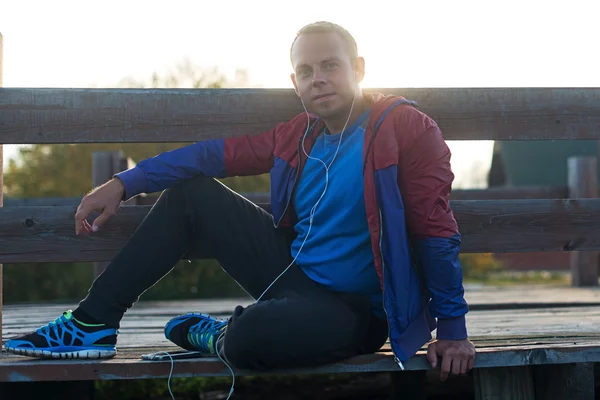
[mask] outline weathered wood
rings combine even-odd
[[[456,216],[463,239],[462,252],[468,253],[493,252],[517,252],[595,250],[600,249],[600,199],[562,200],[536,200],[472,201],[452,201],[451,205]],[[117,214],[104,226],[102,231],[88,236],[76,236],[74,230],[74,207],[13,207],[0,209],[0,262],[8,262],[109,261],[124,244],[149,210],[151,206],[122,206]]]
[[[572,157],[568,159],[568,179],[569,197],[574,199],[591,198],[598,198],[597,181],[597,163],[595,157]],[[572,281],[572,285],[577,287],[586,286],[598,286],[598,267],[599,253],[594,251],[584,252],[577,251],[570,254],[570,258]]]
[[[517,312],[504,310],[479,312],[470,312],[467,318],[468,330],[477,350],[475,368],[507,367],[511,366],[600,362],[600,334],[596,331],[600,321],[600,307],[578,307],[573,309],[522,310]],[[127,313],[121,323],[118,357],[108,361],[35,361],[29,358],[11,356],[0,361],[0,381],[51,380],[120,379],[166,377],[170,369],[170,363],[145,363],[139,360],[140,354],[160,351],[173,351],[177,349],[163,336],[164,324],[172,317],[188,311],[201,311],[217,315],[230,313],[236,305],[249,305],[250,299],[236,299],[157,302],[141,301]],[[38,305],[6,305],[6,335],[11,336],[23,333],[48,322],[72,305],[62,304],[52,304]],[[377,371],[401,373],[391,359],[389,343],[379,352],[371,356],[356,358],[314,370],[286,371],[281,373],[313,373],[373,372]],[[197,375],[216,376],[227,376],[229,370],[215,358],[176,363],[173,376],[180,377]],[[404,364],[408,371],[430,369],[423,348],[416,357]],[[497,297],[511,295],[498,290]]]
[[[453,190],[450,197],[451,200],[493,200],[516,199],[559,199],[568,198],[568,190],[566,186],[559,186],[557,187],[499,187],[483,189],[461,189]],[[61,197],[51,198],[18,198],[4,197],[4,205],[8,207],[25,206],[68,206],[77,205],[81,202],[81,197],[71,197],[65,198]],[[270,202],[270,193],[257,192],[255,193],[239,193],[243,196],[256,203],[266,204]],[[135,196],[138,205],[153,205],[158,196],[155,194]],[[130,165],[136,165],[132,163]]]
[[[539,308],[515,310],[503,309],[500,296],[508,297],[518,295],[518,291],[497,291],[497,310],[473,311],[489,299],[476,296],[467,286],[465,297],[471,307],[466,319],[469,336],[480,347],[514,347],[565,344],[582,345],[600,342],[600,333],[597,328],[600,324],[600,306],[582,306],[575,304],[558,308]],[[142,295],[142,300],[129,310],[121,322],[119,341],[119,348],[156,347],[171,346],[164,335],[164,325],[172,318],[188,311],[208,313],[212,315],[225,317],[230,316],[237,305],[247,306],[253,303],[250,298],[233,299],[169,301],[165,302],[145,301]],[[27,333],[53,320],[64,311],[76,307],[76,302],[69,304],[55,304],[9,305],[5,306],[4,326],[6,338]],[[389,345],[383,348],[389,352]]]
[[[531,187],[494,187],[483,189],[459,189],[451,191],[450,200],[494,200],[517,199],[562,199],[568,197],[568,191],[566,186],[549,187],[539,186],[540,187],[533,186]]]
[[[2,319],[3,299],[2,295],[3,291],[3,266],[0,261],[0,348],[3,344],[2,337]],[[3,146],[0,142],[0,208],[3,207]],[[0,89],[3,85],[3,37],[0,32]]]
[[[37,198],[18,198],[4,197],[4,207],[16,207],[55,206],[78,206],[81,201],[82,197],[59,197]],[[128,205],[153,205],[156,201],[159,195],[153,194],[148,195],[140,195],[134,197],[127,202]],[[270,194],[266,193],[238,193],[242,196],[258,204],[268,204],[270,201]]]
[[[55,89],[40,88],[30,89],[0,89],[0,140],[6,144],[36,143],[133,142],[186,142],[258,133],[272,128],[281,121],[286,121],[303,111],[294,90],[288,89]],[[421,110],[437,120],[447,140],[521,140],[544,139],[598,139],[600,135],[600,88],[439,88],[429,89],[387,88],[365,90],[400,95],[418,102]]]
[[[4,197],[4,207],[18,207],[47,206],[79,206],[82,197],[59,197],[37,198],[20,198]]]
[[[171,361],[144,361],[140,360],[142,354],[160,351],[175,351],[176,347],[164,347],[129,350],[121,350],[115,358],[107,360],[40,360],[17,356],[10,356],[0,359],[0,382],[95,380],[167,378],[171,369]],[[568,344],[558,345],[538,345],[515,347],[478,348],[475,365],[475,369],[550,364],[600,362],[600,341],[592,345],[581,346]],[[235,370],[236,376],[256,376],[268,374],[276,374],[280,375],[293,374],[357,373],[364,372],[400,372],[390,352],[380,352],[354,357],[337,363],[314,368],[302,368],[263,372],[242,370]],[[173,373],[174,378],[198,376],[231,376],[229,369],[216,357],[180,360],[175,362]],[[426,370],[431,369],[424,351],[420,351],[403,365],[407,371]]]
[[[535,395],[531,370],[527,365],[520,367],[483,368],[474,370],[475,400],[535,400]]]
[[[0,32],[0,88],[4,87],[3,86],[3,36]]]
[[[394,372],[390,373],[391,377],[391,396],[390,400],[405,400],[409,399],[414,400],[427,400],[427,395],[426,388],[427,380],[426,371],[404,371],[400,372]]]
[[[92,156],[93,169],[92,174],[93,174],[92,181],[93,187],[97,187],[107,182],[113,177],[115,173],[122,171],[123,163],[125,159],[124,154],[120,151],[107,151],[105,152],[94,152]],[[95,262],[93,266],[94,279],[98,277],[105,269],[108,265],[108,262]]]
[[[581,363],[579,364],[541,365],[533,367],[534,382],[536,395],[536,399],[553,400],[595,400],[594,367],[592,363]]]
[[[467,283],[465,290],[465,297],[472,311],[474,307],[484,306],[477,310],[488,310],[495,306],[499,309],[508,309],[514,306],[523,305],[523,308],[532,308],[541,307],[546,309],[557,307],[561,305],[568,306],[593,305],[600,305],[600,291],[594,288],[576,288],[559,285],[548,285],[544,284],[536,285],[517,285],[505,286],[471,285]]]

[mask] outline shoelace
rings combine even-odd
[[[206,318],[189,328],[188,339],[190,343],[200,350],[211,354],[216,352],[215,340],[221,331],[226,325],[228,321],[220,321],[210,318]]]
[[[66,316],[71,313],[65,312],[62,315],[46,325],[39,328],[38,331],[45,334],[50,332],[50,329],[54,328],[58,326],[61,326],[66,325],[64,324],[70,320],[66,318]]]

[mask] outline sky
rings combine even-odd
[[[185,59],[208,68],[216,66],[231,77],[237,68],[247,70],[251,86],[290,88],[289,46],[299,28],[314,21],[327,20],[341,24],[356,37],[360,54],[366,58],[366,76],[362,87],[539,87],[600,86],[600,52],[598,48],[597,16],[600,7],[595,0],[572,0],[568,2],[524,0],[516,1],[426,1],[383,0],[355,1],[305,0],[300,2],[258,0],[232,1],[135,0],[69,1],[0,0],[0,32],[4,37],[4,87],[113,87],[126,76],[144,80],[154,72],[166,72]],[[476,165],[490,166],[492,142],[449,142],[458,186],[469,187],[468,172]],[[5,160],[15,155],[15,146],[5,146]]]

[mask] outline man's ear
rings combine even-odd
[[[297,85],[296,78],[294,73],[291,73],[290,76],[291,79],[294,87],[295,93],[296,93],[299,98],[300,96]]]
[[[357,84],[361,82],[364,78],[365,74],[365,61],[363,57],[357,57],[354,61],[354,65],[353,65],[355,73],[355,79]]]

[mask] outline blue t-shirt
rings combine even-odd
[[[293,258],[297,255],[309,230],[311,210],[320,197],[308,238],[295,261],[311,279],[335,291],[364,294],[370,296],[375,314],[382,317],[383,309],[380,283],[375,268],[370,234],[368,228],[364,198],[363,163],[364,123],[370,113],[366,112],[342,134],[321,134],[317,139],[310,153],[311,157],[321,159],[328,167],[342,138],[338,153],[329,170],[327,190],[321,199],[326,181],[326,170],[322,163],[313,159],[308,159],[297,186],[294,199],[296,212],[299,220],[295,227],[297,237],[291,247]]]

